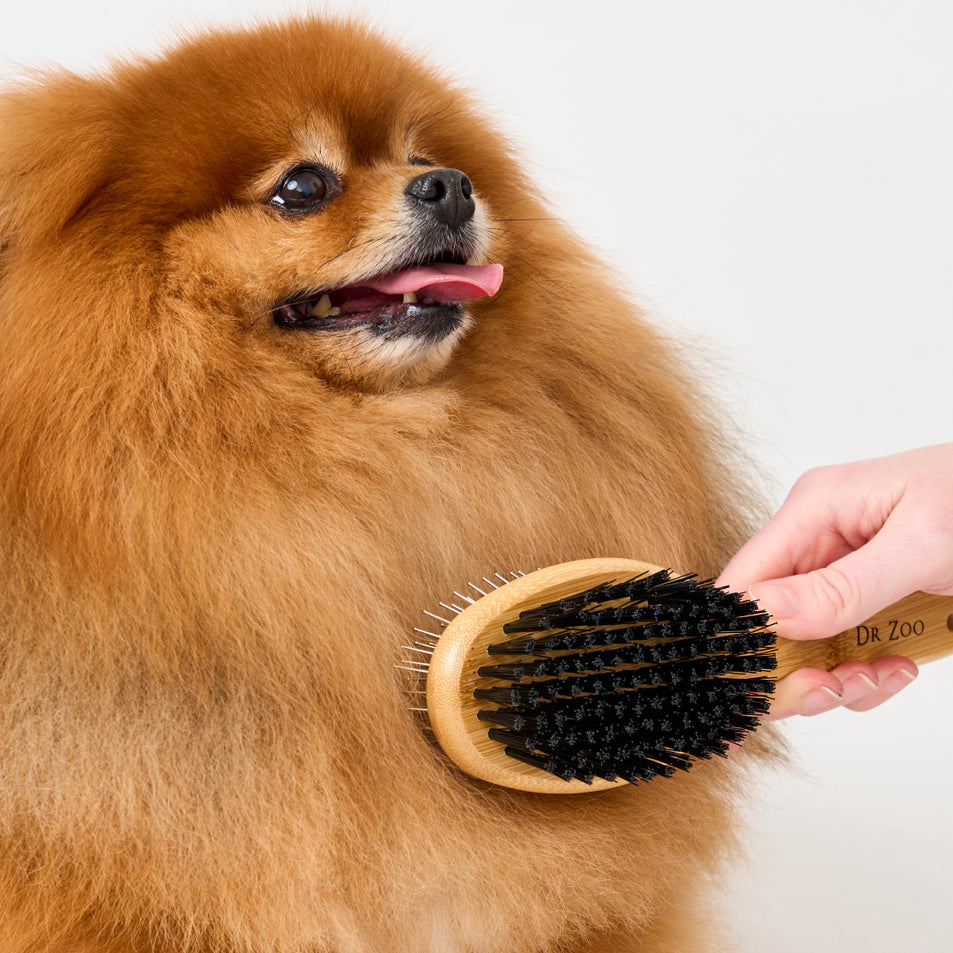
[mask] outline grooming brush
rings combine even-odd
[[[768,615],[743,596],[694,577],[628,559],[591,559],[561,564],[526,574],[470,586],[475,594],[454,593],[460,604],[442,604],[447,618],[428,612],[445,627],[441,633],[416,630],[420,638],[410,650],[421,659],[406,666],[425,678],[426,713],[439,745],[456,765],[474,777],[522,791],[563,794],[590,792],[687,770],[696,760],[724,754],[758,727],[777,680],[802,666],[830,669],[848,659],[870,660],[897,653],[923,663],[953,652],[953,599],[916,593],[834,639],[790,641],[775,635]]]

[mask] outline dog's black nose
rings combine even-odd
[[[473,217],[475,209],[475,202],[472,196],[472,184],[466,175],[459,170],[445,168],[431,170],[411,180],[405,190],[406,194],[424,206],[435,219],[452,228],[459,228]]]

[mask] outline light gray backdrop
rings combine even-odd
[[[439,0],[342,2],[328,9],[367,11],[479,90],[493,113],[521,146],[556,209],[605,253],[634,295],[686,339],[704,338],[718,359],[719,388],[770,479],[768,497],[777,504],[795,477],[807,467],[951,439],[953,340],[953,6],[943,1],[801,0],[797,3],[491,0],[472,5]],[[948,895],[953,876],[953,774],[947,725],[953,716],[953,662],[927,667],[916,685],[879,711],[861,715],[843,712],[788,723],[802,772],[768,779],[753,811],[750,866],[730,885],[726,908],[739,926],[745,953],[895,953],[936,953],[950,948]],[[226,22],[308,6],[236,0],[178,0],[162,3],[54,0],[2,1],[0,66],[50,60],[85,69],[115,52],[149,51],[189,24]]]

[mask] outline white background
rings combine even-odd
[[[774,504],[804,468],[952,439],[953,282],[953,6],[945,1],[799,0],[795,3],[560,0],[485,0],[473,6],[444,0],[326,4],[331,10],[366,10],[477,89],[525,153],[557,210],[614,262],[624,282],[684,339],[705,338],[717,358],[720,389],[768,477],[767,496]],[[903,695],[878,711],[861,715],[845,712],[788,722],[801,771],[767,779],[753,811],[750,865],[739,874],[725,905],[742,938],[742,953],[891,953],[950,950],[948,897],[953,881],[953,771],[947,726],[953,715],[953,662],[938,662]],[[3,0],[0,66],[55,61],[80,69],[103,64],[110,53],[153,50],[181,27],[294,9],[279,3],[197,0],[143,4],[103,0]]]

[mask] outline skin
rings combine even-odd
[[[776,515],[729,561],[718,582],[740,591],[747,591],[775,618],[779,632],[789,639],[821,639],[839,633],[916,590],[953,596],[953,447],[952,443],[917,449],[880,458],[810,470],[798,480]],[[814,715],[840,707],[862,712],[878,706],[911,683],[918,674],[915,662],[895,655],[869,664],[850,660],[829,672],[801,668],[778,683],[769,719],[777,720],[797,714]]]

